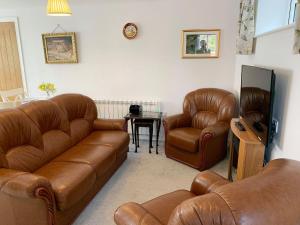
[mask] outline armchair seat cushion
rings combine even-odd
[[[122,150],[126,150],[127,152],[127,148],[129,144],[129,136],[127,132],[116,130],[108,130],[106,131],[95,131],[93,132],[87,137],[78,144],[81,145],[110,145],[113,149],[117,151],[117,154],[120,154]]]
[[[184,201],[192,198],[196,196],[192,193],[188,191],[184,190],[179,190],[174,192],[166,194],[154,199],[144,203],[144,204],[141,205],[156,218],[158,218],[162,224],[168,224],[169,218],[171,215],[173,210],[180,204]]]
[[[112,149],[112,147],[105,145],[76,145],[55,159],[54,160],[54,161],[59,162],[67,162],[82,163],[90,165],[96,173],[98,178],[99,177],[100,177],[113,166],[116,160],[116,151]]]
[[[92,188],[96,180],[96,174],[93,169],[90,165],[84,163],[72,162],[50,162],[50,163],[41,168],[34,173],[48,179],[53,189],[58,209],[58,210],[63,211],[68,209],[83,198]]]
[[[169,131],[167,139],[168,140],[168,144],[172,145],[175,147],[188,152],[194,153],[198,152],[199,148],[199,141],[202,130],[200,129],[190,127],[188,128],[179,128]]]

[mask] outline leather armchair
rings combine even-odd
[[[186,225],[190,224],[197,225],[259,225],[265,224],[280,225],[298,225],[300,220],[300,195],[298,194],[300,183],[300,162],[298,161],[283,159],[278,159],[272,161],[260,174],[243,180],[231,183],[224,178],[215,173],[208,171],[200,173],[194,180],[189,191],[182,190],[167,194],[142,204],[132,203],[127,203],[116,210],[115,215],[115,221],[117,225]]]
[[[170,215],[177,205],[178,205],[184,201],[190,199],[199,195],[203,195],[209,193],[217,188],[221,186],[229,183],[229,181],[217,174],[211,171],[205,171],[196,176],[191,186],[190,191],[180,190],[164,195],[152,200],[142,204],[138,204],[133,202],[126,203],[116,210],[114,218],[117,225],[166,225]]]
[[[226,156],[226,145],[230,121],[235,116],[236,102],[234,95],[227,91],[219,89],[208,88],[206,89],[201,89],[191,92],[185,98],[183,106],[183,113],[165,118],[164,120],[165,136],[165,148],[166,156],[173,159],[181,162],[200,170],[204,170],[212,166],[221,160]]]

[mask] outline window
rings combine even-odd
[[[294,23],[295,15],[296,4],[297,0],[258,0],[257,8],[256,29],[256,35],[262,34],[288,25]]]
[[[289,17],[289,24],[291,24],[295,22],[295,18],[296,10],[297,0],[290,0],[290,4]]]

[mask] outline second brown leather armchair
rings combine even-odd
[[[278,159],[272,161],[260,174],[237,182],[230,183],[224,178],[213,172],[207,171],[201,173],[197,176],[192,184],[190,191],[184,190],[180,190],[160,196],[145,203],[141,204],[131,202],[123,205],[115,211],[115,221],[117,225],[300,225],[300,197],[299,193],[300,179],[300,162],[286,159]]]
[[[236,101],[233,94],[225,90],[210,88],[205,89],[199,89],[188,94],[185,98],[183,106],[183,113],[179,115],[171,116],[164,120],[165,136],[165,150],[166,156],[186,164],[200,170],[204,170],[212,166],[221,160],[226,156],[226,144],[230,121],[234,117],[236,106]]]

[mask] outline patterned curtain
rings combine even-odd
[[[240,12],[238,24],[238,28],[237,47],[237,54],[246,55],[250,55],[254,53],[254,47],[255,25],[256,4],[256,0],[241,0],[240,5]]]
[[[295,26],[295,34],[294,49],[294,53],[296,54],[300,54],[300,0],[298,0],[296,8]]]

